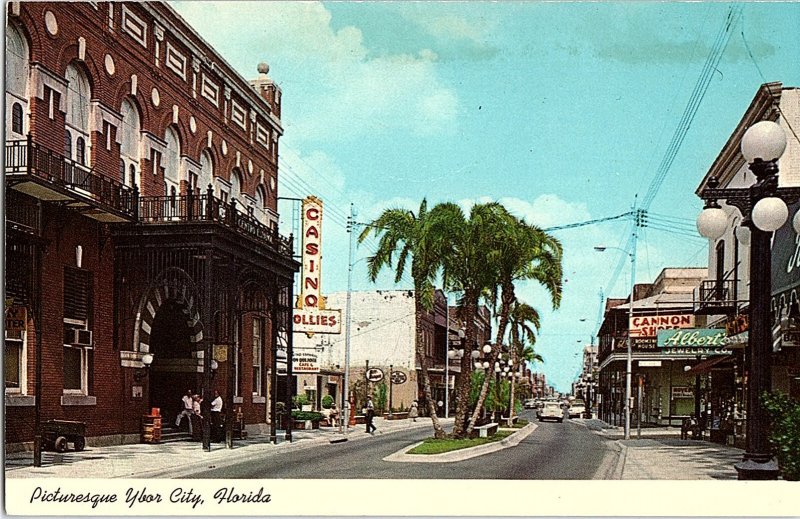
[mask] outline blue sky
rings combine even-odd
[[[172,2],[177,11],[247,79],[256,77],[256,63],[268,61],[271,76],[283,90],[280,196],[301,197],[314,193],[326,203],[323,292],[346,289],[347,243],[344,220],[352,201],[358,212],[357,221],[369,221],[387,207],[417,208],[423,196],[431,202],[456,201],[466,206],[478,200],[499,200],[520,216],[545,228],[621,214],[646,195],[716,39],[726,20],[730,3],[350,2],[223,2]],[[764,81],[780,81],[789,86],[800,86],[800,3],[746,3],[683,142],[649,210],[679,222],[668,229],[644,228],[638,247],[637,282],[652,281],[665,266],[706,266],[707,242],[674,231],[683,222],[690,227],[703,205],[693,192]],[[552,312],[545,294],[535,286],[522,287],[520,297],[541,310],[544,319],[536,347],[547,362],[540,367],[559,390],[568,390],[580,367],[580,351],[597,329],[601,290],[609,297],[624,297],[629,290],[628,263],[612,285],[612,274],[622,253],[611,249],[602,254],[592,251],[595,244],[624,247],[631,228],[625,219],[553,232],[565,244],[565,280],[562,308]],[[363,260],[354,269],[355,289],[396,288],[388,274],[372,286],[366,279]],[[291,202],[281,202],[283,234],[291,231]],[[367,256],[372,250],[367,243],[356,250],[356,258]]]

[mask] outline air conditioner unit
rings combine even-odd
[[[93,346],[92,338],[93,339],[91,330],[79,329],[71,329],[67,331],[66,343],[69,344],[79,346]]]

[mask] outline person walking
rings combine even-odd
[[[177,416],[175,423],[175,427],[179,428],[181,423],[184,416],[188,419],[188,428],[190,436],[193,430],[192,422],[193,408],[193,399],[192,397],[193,393],[190,388],[182,398],[182,404],[183,408]]]
[[[562,404],[562,421],[567,420],[569,420],[570,417],[569,404],[565,402],[565,403]]]
[[[193,402],[192,406],[193,412],[191,419],[194,423],[195,426],[192,435],[192,439],[199,442],[202,438],[202,428],[203,430],[202,419],[203,419],[201,411],[202,398],[200,394],[194,394],[193,397]]]
[[[407,416],[415,422],[418,416],[418,401],[414,400],[411,405],[411,407]]]
[[[370,434],[374,434],[377,429],[373,423],[375,412],[373,403],[371,397],[368,396],[366,406],[366,432]]]
[[[223,401],[218,391],[214,390],[214,398],[212,401],[210,410],[212,433],[211,437],[212,441],[221,441],[223,429],[222,417]]]

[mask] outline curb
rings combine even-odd
[[[427,455],[417,455],[407,454],[408,451],[423,443],[424,442],[417,442],[383,458],[383,461],[407,463],[448,463],[466,460],[508,448],[517,446],[523,440],[537,429],[538,424],[530,423],[508,437],[500,441],[474,447],[466,448],[439,454]]]
[[[212,458],[197,461],[184,467],[167,469],[161,468],[146,472],[142,472],[135,475],[112,476],[116,478],[178,478],[198,473],[204,465],[218,469],[234,465],[242,460],[258,456],[265,456],[276,455],[284,452],[305,450],[313,447],[340,443],[355,441],[362,441],[373,437],[367,434],[358,434],[357,430],[353,430],[345,435],[331,434],[332,438],[325,436],[300,440],[291,443],[285,442],[275,445],[268,443],[261,443],[242,447],[237,451],[219,450],[214,452],[225,453],[220,459]],[[409,425],[405,427],[397,427],[379,434],[387,434],[431,426],[431,424],[419,421],[418,425]],[[259,447],[259,446],[268,448],[257,450],[247,450],[248,447]],[[332,439],[339,439],[337,443],[331,443]]]

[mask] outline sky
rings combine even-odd
[[[285,132],[280,143],[279,196],[301,198],[313,194],[325,202],[322,292],[346,291],[348,256],[346,218],[352,203],[358,222],[369,222],[390,206],[416,210],[424,197],[431,204],[452,200],[467,208],[478,201],[498,201],[527,221],[546,228],[621,215],[643,200],[648,190],[656,193],[648,207],[654,224],[639,231],[636,283],[652,282],[664,267],[707,266],[707,241],[698,236],[693,224],[703,204],[694,192],[763,82],[780,81],[786,86],[800,86],[800,3],[763,2],[739,4],[742,15],[734,18],[724,50],[701,96],[691,96],[734,4],[721,3],[605,2],[590,3],[488,2],[184,2],[170,3],[245,79],[255,79],[259,61],[270,64],[270,76],[282,89],[282,122]],[[625,218],[551,232],[564,246],[564,289],[561,307],[553,311],[547,294],[533,283],[520,286],[518,297],[537,308],[543,317],[535,348],[546,361],[536,366],[559,391],[567,392],[580,371],[581,352],[600,327],[602,297],[626,297],[630,290],[630,267],[625,249],[633,225]],[[409,275],[396,285],[390,272],[370,284],[362,259],[374,252],[374,240],[355,248],[353,290],[411,288]],[[662,166],[689,104],[697,109],[668,167]],[[280,200],[281,234],[292,233],[294,201]],[[662,183],[655,183],[657,171],[666,173]],[[609,247],[604,253],[593,251],[598,244]]]

